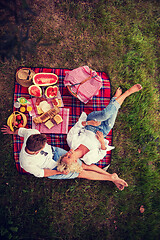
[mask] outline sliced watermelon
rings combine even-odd
[[[51,86],[47,87],[47,89],[45,91],[45,96],[48,98],[52,98],[57,96],[58,92],[58,87],[56,86]]]
[[[42,95],[42,89],[37,85],[31,85],[28,89],[29,94],[36,97],[41,97]]]
[[[34,75],[33,78],[33,82],[35,85],[42,86],[48,86],[56,84],[58,80],[58,76],[56,74],[52,73],[38,73]]]

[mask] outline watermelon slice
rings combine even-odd
[[[48,86],[56,84],[58,80],[58,76],[56,74],[52,73],[38,73],[34,75],[33,78],[33,82],[35,85],[42,86]]]
[[[29,94],[36,97],[41,97],[42,95],[42,89],[37,85],[31,85],[28,89]]]
[[[52,98],[57,96],[58,92],[58,87],[56,86],[51,86],[47,87],[47,89],[45,91],[45,96],[48,98]]]

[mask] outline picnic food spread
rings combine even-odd
[[[58,76],[53,73],[35,73],[34,71],[27,68],[23,68],[18,70],[16,74],[16,79],[18,83],[24,87],[28,88],[28,92],[31,98],[36,98],[35,106],[30,106],[30,101],[24,97],[20,97],[15,100],[14,106],[17,110],[12,113],[7,120],[7,124],[13,132],[20,127],[25,127],[27,123],[27,118],[25,114],[27,114],[32,111],[33,107],[35,107],[37,111],[37,115],[33,117],[33,121],[36,125],[44,123],[45,127],[49,129],[63,122],[63,120],[60,114],[58,114],[60,111],[59,107],[62,107],[62,100],[57,97],[59,90],[58,86],[54,84],[58,83]],[[47,99],[52,99],[51,104],[47,103]]]
[[[45,126],[49,129],[53,127],[54,125],[54,123],[59,124],[63,121],[62,117],[58,114],[60,111],[59,107],[53,104],[53,108],[44,98],[40,98],[42,99],[37,99],[36,103],[37,111],[37,113],[41,116],[35,117],[34,116],[33,121],[36,125],[38,124],[45,123]]]

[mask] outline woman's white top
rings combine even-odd
[[[70,130],[67,135],[67,142],[70,148],[74,150],[77,148],[82,144],[87,147],[90,151],[81,158],[87,165],[92,165],[90,164],[96,163],[100,160],[104,158],[104,157],[107,153],[107,151],[109,151],[115,148],[116,147],[110,146],[108,145],[109,141],[105,139],[104,141],[105,143],[106,150],[102,150],[101,147],[101,145],[94,132],[87,130],[86,130],[82,124],[83,121],[86,121],[87,117],[86,113],[82,112],[82,113],[78,121]]]

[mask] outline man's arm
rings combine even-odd
[[[12,131],[11,130],[9,127],[10,126],[4,125],[3,126],[1,129],[1,130],[3,133],[4,134],[17,135],[18,135],[18,130],[20,129],[15,130],[14,132]]]
[[[48,177],[53,175],[64,174],[66,175],[70,172],[64,172],[66,171],[61,172],[56,170],[46,169],[44,169],[44,177]]]

